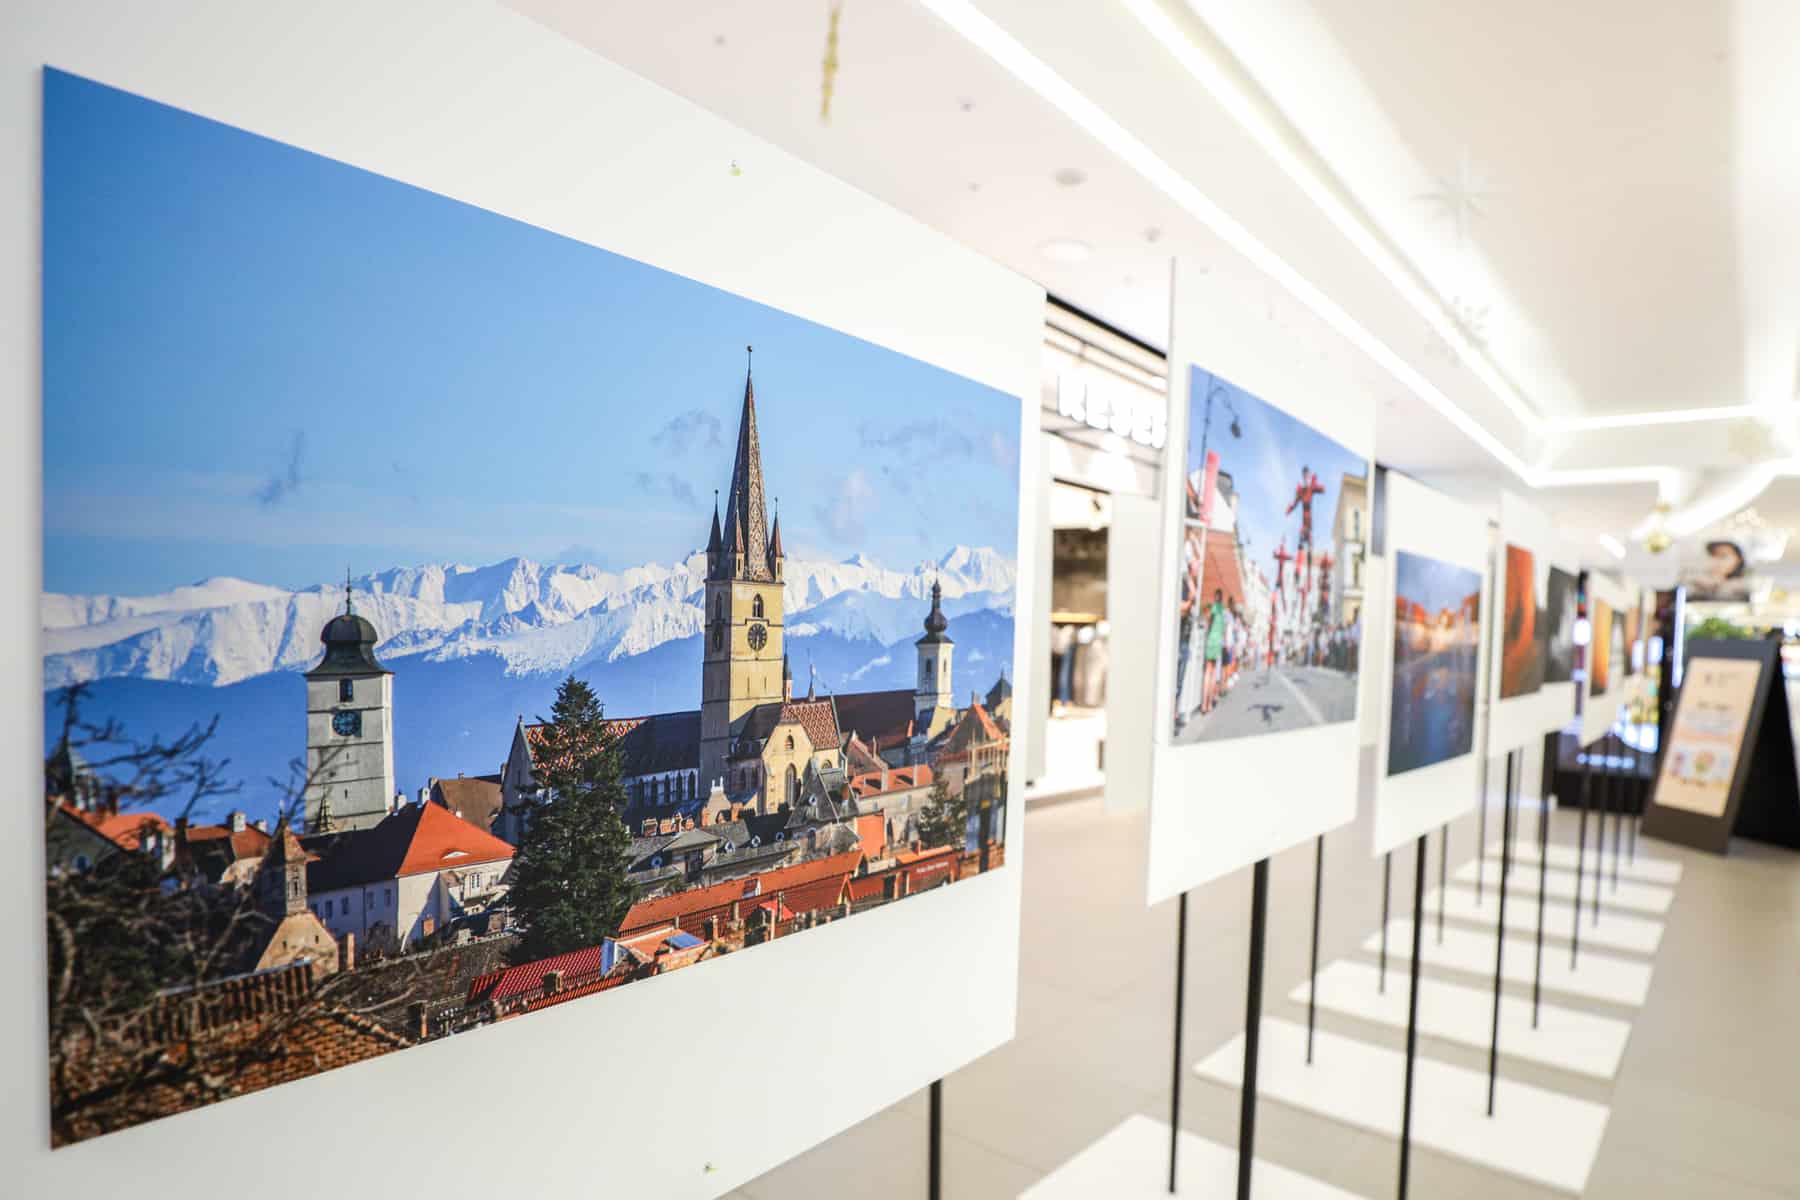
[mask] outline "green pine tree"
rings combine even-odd
[[[515,857],[510,902],[525,931],[510,957],[515,964],[532,961],[597,945],[616,933],[636,898],[636,888],[628,876],[631,838],[619,814],[627,804],[619,750],[605,728],[601,707],[590,686],[570,675],[560,686],[535,756],[534,775],[539,797],[526,802],[525,831]]]
[[[944,780],[938,777],[933,782],[929,796],[929,805],[918,815],[916,828],[921,843],[926,849],[952,845],[960,849],[964,846],[969,809],[966,791],[952,798]]]

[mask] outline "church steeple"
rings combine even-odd
[[[729,575],[735,579],[754,581],[772,581],[768,541],[768,525],[752,375],[748,363],[734,465],[726,505],[724,543],[730,547]]]
[[[718,575],[720,557],[723,549],[718,504],[718,491],[714,490],[714,506],[708,543],[706,548],[707,562],[707,578],[711,579]]]
[[[772,577],[778,581],[782,578],[782,571],[784,559],[779,520],[779,503],[777,499],[776,512],[769,537],[768,566]]]

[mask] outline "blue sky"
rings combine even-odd
[[[779,497],[788,554],[840,558],[862,552],[901,568],[965,542],[1015,553],[1018,401],[985,386],[741,298],[481,210],[56,71],[45,71],[45,590],[145,594],[221,574],[298,587],[395,565],[448,560],[485,563],[517,554],[619,567],[675,559],[704,545],[713,489],[727,488],[748,344],[754,344],[759,426],[769,493]]]
[[[1427,612],[1434,615],[1444,609],[1455,609],[1468,596],[1479,592],[1482,578],[1478,572],[1407,551],[1398,551],[1396,557],[1396,584],[1397,596],[1423,605]]]
[[[1302,465],[1316,473],[1326,490],[1313,499],[1313,536],[1316,551],[1327,550],[1344,474],[1366,475],[1367,461],[1316,430],[1227,381],[1197,367],[1190,367],[1189,473],[1204,466],[1203,437],[1207,448],[1219,454],[1221,470],[1231,474],[1241,497],[1238,510],[1239,537],[1248,545],[1251,559],[1272,579],[1275,565],[1273,553],[1284,536],[1290,553],[1297,546],[1301,513],[1283,514],[1299,485]],[[1213,411],[1209,429],[1205,413],[1210,398]],[[1234,413],[1241,437],[1231,433]]]

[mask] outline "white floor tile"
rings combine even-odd
[[[1603,910],[1599,923],[1593,922],[1591,907],[1582,905],[1579,945],[1584,948],[1589,945],[1653,956],[1661,943],[1663,923],[1654,919]],[[1446,918],[1493,926],[1498,916],[1498,892],[1494,887],[1485,888],[1478,903],[1473,887],[1463,884],[1450,885],[1444,908]],[[1538,893],[1522,898],[1513,897],[1510,884],[1505,926],[1510,931],[1535,935],[1538,919]],[[1569,900],[1546,897],[1544,920],[1546,937],[1569,940],[1574,914]],[[1434,887],[1425,897],[1427,936],[1435,936],[1438,893]],[[1566,945],[1557,951],[1567,957]]]
[[[1635,911],[1660,916],[1667,913],[1673,901],[1673,891],[1661,886],[1622,880],[1615,887],[1609,873],[1601,884],[1600,903],[1603,921],[1607,909]],[[1552,870],[1545,881],[1548,898],[1566,900],[1575,895],[1576,877],[1572,872]],[[1536,872],[1516,867],[1508,883],[1509,895],[1538,895],[1538,880]],[[1460,882],[1474,883],[1477,879],[1477,864],[1471,861],[1458,868],[1452,876]],[[1498,887],[1500,860],[1493,859],[1488,862],[1484,877],[1484,889]],[[1584,909],[1591,905],[1594,892],[1593,876],[1589,874],[1582,878],[1582,896]]]
[[[1633,1007],[1642,1006],[1648,994],[1652,970],[1648,965],[1589,950],[1581,951],[1577,968],[1571,970],[1568,955],[1546,945],[1543,955],[1543,990]],[[1425,964],[1491,978],[1495,967],[1495,944],[1492,930],[1446,929],[1443,941],[1436,940],[1435,927],[1426,928],[1421,944]],[[1512,935],[1506,938],[1501,977],[1507,981],[1530,985],[1535,971],[1535,942],[1531,939]],[[1395,920],[1388,925],[1390,962],[1405,962],[1410,954],[1411,920]],[[1374,952],[1379,950],[1380,936],[1378,932],[1365,939],[1363,949]]]
[[[1500,1055],[1600,1079],[1614,1079],[1630,1035],[1630,1023],[1542,1002],[1535,1029],[1530,999],[1504,995],[1501,1003]],[[1344,959],[1320,971],[1317,1000],[1321,1008],[1401,1030],[1406,1029],[1409,1003],[1407,971],[1390,971],[1386,991],[1379,991],[1376,968]],[[1425,977],[1420,980],[1419,1029],[1421,1034],[1486,1050],[1491,1045],[1493,992]],[[1290,993],[1289,999],[1304,1005],[1308,989],[1304,982]]]
[[[1498,1081],[1495,1116],[1486,1116],[1487,1075],[1421,1057],[1416,1062],[1412,1133],[1414,1144],[1576,1195],[1583,1191],[1604,1135],[1609,1112],[1605,1106],[1503,1078]],[[1264,1019],[1257,1084],[1260,1096],[1387,1136],[1399,1137],[1402,1114],[1405,1057],[1398,1052],[1329,1033],[1318,1033],[1314,1064],[1304,1063],[1305,1028],[1285,1021]],[[1234,1088],[1241,1085],[1243,1041],[1241,1034],[1197,1066],[1199,1075]]]
[[[1167,1187],[1169,1125],[1144,1115],[1134,1115],[1043,1179],[1021,1193],[1021,1200],[1150,1200],[1171,1195]],[[1176,1196],[1197,1198],[1235,1195],[1238,1156],[1236,1148],[1220,1145],[1183,1130],[1179,1140]],[[1259,1200],[1356,1200],[1353,1194],[1257,1158],[1253,1164],[1252,1195]]]

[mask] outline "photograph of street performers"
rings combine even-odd
[[[1270,404],[1199,368],[1192,368],[1178,631],[1174,739],[1180,745],[1292,730],[1355,719],[1362,632],[1363,563],[1368,521],[1367,460]]]

